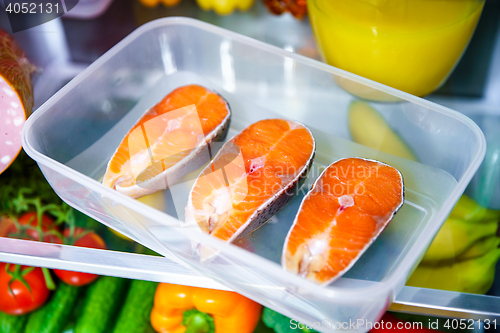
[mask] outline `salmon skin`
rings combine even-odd
[[[344,274],[360,257],[385,228],[404,202],[404,183],[402,175],[398,170],[386,164],[377,161],[360,158],[346,158],[333,163],[323,171],[303,200],[293,224],[285,240],[282,257],[282,264],[285,270],[292,272],[320,284],[329,284]]]
[[[210,160],[211,155],[210,146],[211,142],[224,140],[229,128],[231,113],[228,103],[217,93],[199,85],[188,85],[177,88],[166,96],[157,104],[148,110],[144,114],[124,138],[108,163],[103,180],[104,185],[113,188],[126,195],[136,198],[166,189],[170,185],[174,184],[187,174],[197,169]]]
[[[262,225],[287,204],[298,191],[312,164],[315,152],[315,143],[312,133],[300,123],[282,119],[268,119],[254,123],[226,143],[221,149],[211,164],[206,167],[197,179],[190,193],[186,210],[186,224],[197,225],[200,230],[224,241],[229,242],[254,230]]]

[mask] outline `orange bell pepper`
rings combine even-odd
[[[162,333],[249,333],[253,332],[260,318],[262,306],[255,302],[234,292],[209,289],[171,284],[162,283],[157,286],[154,302],[154,306],[151,313],[151,324],[156,331]]]

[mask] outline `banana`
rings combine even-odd
[[[500,247],[500,238],[495,236],[491,236],[479,240],[475,243],[468,249],[456,258],[457,261],[462,261],[476,258],[485,255],[489,252],[494,250],[495,248]]]
[[[421,263],[430,264],[444,260],[451,259],[463,253],[477,241],[482,238],[496,234],[498,227],[498,223],[494,220],[487,223],[474,223],[454,217],[449,217],[443,225],[431,244],[423,258]]]
[[[436,267],[431,266],[419,265],[407,281],[407,286],[454,291],[466,293],[485,294],[491,287],[494,281],[496,263],[500,257],[500,248],[496,248],[485,255],[478,258],[445,265]]]
[[[159,191],[149,195],[147,195],[137,199],[139,201],[149,206],[161,211],[165,211],[166,205],[165,191]]]
[[[415,161],[419,161],[412,150],[396,132],[392,129],[379,112],[367,103],[363,101],[353,101],[349,107],[348,118],[350,134],[354,142],[391,154]],[[480,205],[467,196],[463,195],[458,202],[450,215],[464,220],[480,222],[481,221],[500,220],[500,210],[490,210]]]
[[[500,219],[500,210],[490,210],[480,205],[466,195],[462,195],[430,246],[422,261],[423,264],[436,264],[443,261],[453,262],[457,256],[461,256],[461,260],[478,257],[495,247],[496,242],[493,236],[498,230],[498,223]],[[350,133],[354,142],[388,153],[415,161],[419,161],[412,150],[396,132],[392,129],[379,112],[367,103],[362,101],[354,101],[350,104],[348,115]]]
[[[500,221],[500,210],[492,210],[484,207],[480,205],[475,201],[466,195],[462,195],[454,208],[451,213],[450,216],[473,222],[489,221],[493,220]]]
[[[411,149],[403,140],[389,125],[379,113],[367,103],[362,101],[353,101],[350,106],[348,115],[349,121],[349,127],[352,138],[354,142],[391,154],[405,158],[410,160],[417,161],[417,158]]]
[[[149,206],[159,210],[161,211],[165,211],[166,205],[165,191],[159,191],[149,195],[147,195],[137,199],[139,201]],[[129,240],[131,239],[115,230],[110,228],[111,231],[116,235],[124,239]]]
[[[461,197],[433,241],[427,252],[422,260],[423,264],[432,264],[444,260],[449,260],[466,252],[475,243],[482,238],[495,235],[498,231],[498,222],[500,219],[500,211],[488,209],[479,205],[472,199],[465,195]],[[486,244],[478,243],[475,249],[471,249],[471,254],[466,254],[466,257],[473,255],[478,256],[477,252],[483,253],[488,251],[486,249],[491,242]]]

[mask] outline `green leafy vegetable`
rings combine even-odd
[[[64,219],[71,215],[71,209],[56,194],[45,179],[42,173],[34,161],[22,151],[10,167],[0,175],[0,215],[18,216],[24,212],[33,211],[37,212],[40,217],[43,212],[48,213],[56,218],[56,223],[60,223]]]

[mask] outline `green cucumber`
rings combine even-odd
[[[79,288],[60,282],[55,292],[48,302],[42,307],[29,315],[27,323],[24,332],[27,333],[61,333],[67,322],[70,316],[74,306],[78,298]]]
[[[22,332],[28,317],[25,315],[17,316],[6,314],[0,311],[0,332],[5,333],[17,333]]]
[[[123,307],[120,312],[115,326],[112,332],[115,333],[145,333],[150,325],[150,315],[153,305],[155,292],[158,283],[154,282],[137,280],[133,280],[129,290]]]
[[[76,325],[77,320],[80,316],[81,310],[82,312],[83,304],[85,299],[84,295],[86,294],[86,290],[88,289],[88,286],[81,286],[83,287],[79,287],[80,291],[80,296],[77,300],[75,304],[72,312],[63,330],[62,329],[62,333],[73,333]]]
[[[117,313],[120,308],[128,284],[128,280],[120,278],[107,276],[100,276],[94,283],[90,285],[87,291],[82,309],[74,330],[75,333],[105,333],[109,332]]]

